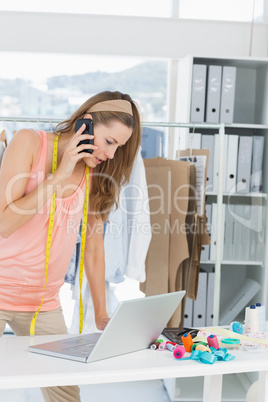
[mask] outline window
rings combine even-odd
[[[254,21],[263,21],[264,4],[264,0],[195,0],[179,0],[179,17],[189,19],[217,20],[234,21],[251,21],[253,18],[253,11],[254,13]]]
[[[170,8],[171,0],[137,0],[130,2],[123,0],[90,0],[76,0],[75,2],[71,1],[61,0],[53,1],[55,0],[24,0],[23,2],[20,0],[0,0],[0,10],[15,11],[42,12],[48,12],[82,14],[120,15],[156,17],[170,17]]]
[[[105,57],[97,57],[78,55],[67,55],[20,53],[8,53],[2,52],[0,57],[4,61],[1,68],[0,83],[0,128],[6,130],[8,143],[17,129],[28,127],[50,130],[56,125],[51,123],[46,124],[27,122],[1,121],[1,117],[19,117],[35,119],[41,118],[62,120],[70,115],[86,100],[92,95],[105,90],[118,90],[124,93],[129,93],[139,106],[142,121],[153,122],[167,121],[167,95],[168,61],[151,61],[131,58]],[[146,128],[143,137],[143,157],[149,157],[166,156],[168,144],[166,137],[166,130],[158,130]]]
[[[131,58],[103,57],[97,57],[77,55],[36,54],[28,53],[8,53],[2,52],[1,57],[2,62],[0,77],[1,82],[0,91],[0,116],[12,116],[57,118],[61,119],[70,115],[87,99],[92,95],[104,90],[118,90],[125,93],[129,93],[140,106],[143,120],[152,121],[166,121],[167,85],[168,61],[151,61]]]

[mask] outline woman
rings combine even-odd
[[[90,172],[90,195],[84,257],[84,267],[93,300],[97,329],[103,330],[109,319],[106,311],[105,290],[105,275],[103,237],[103,225],[110,211],[117,202],[121,185],[129,180],[132,168],[141,138],[139,113],[135,104],[129,95],[107,91],[91,97],[68,119],[58,125],[53,133],[26,129],[18,131],[5,151],[0,172],[0,334],[2,334],[7,322],[17,335],[29,335],[33,317],[37,310],[41,307],[35,321],[35,335],[67,333],[59,300],[59,291],[70,262],[75,245],[83,212],[86,183],[86,170]],[[54,387],[41,390],[46,401],[79,401],[79,387]],[[45,275],[45,265],[52,193],[55,193],[55,210],[47,273]],[[85,124],[75,132],[75,122],[83,117],[93,119],[94,135],[84,134]],[[85,139],[94,139],[94,144],[78,144]],[[56,170],[52,173],[53,155],[58,164]]]

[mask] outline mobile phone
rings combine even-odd
[[[86,127],[82,134],[88,134],[93,135],[93,123],[92,119],[78,119],[75,123],[75,132],[77,132],[80,127],[84,124],[86,124]],[[80,141],[77,146],[81,145],[82,144],[94,144],[94,140],[92,139],[87,139]],[[83,152],[92,153],[93,153],[93,149],[85,149],[84,151],[80,151],[79,153]]]

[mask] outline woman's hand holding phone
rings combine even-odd
[[[72,174],[77,163],[78,162],[85,157],[93,158],[92,152],[99,147],[94,145],[93,140],[93,135],[86,133],[85,130],[87,128],[86,121],[92,119],[81,119],[76,121],[79,122],[75,128],[79,126],[79,127],[75,133],[65,147],[62,157],[62,159],[57,170],[57,175],[61,176],[62,180],[69,178]],[[84,140],[83,137],[87,137]],[[82,125],[85,124],[85,126]]]
[[[75,132],[76,132],[81,128],[84,123],[86,126],[83,132],[83,134],[88,134],[92,136],[93,134],[93,123],[92,119],[86,118],[82,119],[80,119],[76,121],[75,126]],[[83,145],[83,144],[90,145],[94,145],[94,140],[92,139],[87,139],[80,141],[77,146],[77,147]],[[92,153],[94,149],[84,149],[84,150],[79,152],[79,153],[82,152]]]

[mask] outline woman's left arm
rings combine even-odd
[[[96,325],[99,330],[103,330],[107,324],[109,320],[106,308],[105,281],[105,259],[104,255],[103,232],[104,222],[100,219],[95,218],[93,214],[89,213],[88,218],[87,234],[85,247],[84,264],[85,272],[89,286],[94,308]]]

